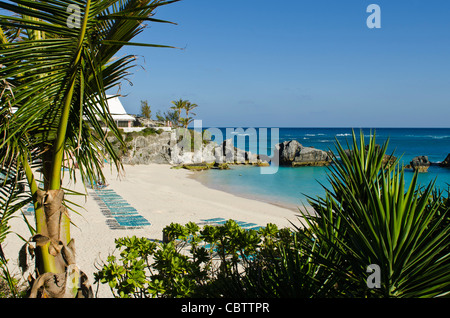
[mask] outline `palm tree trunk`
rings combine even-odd
[[[39,248],[36,261],[40,276],[45,277],[43,281],[39,279],[35,282],[44,286],[50,282],[53,275],[65,274],[67,264],[61,253],[62,249],[67,247],[71,243],[70,234],[70,220],[66,209],[63,204],[64,198],[64,190],[61,189],[61,184],[64,152],[67,129],[72,100],[75,91],[76,75],[76,70],[72,75],[69,88],[65,98],[63,111],[57,135],[52,151],[45,155],[46,158],[52,156],[51,162],[44,161],[44,180],[49,183],[45,185],[45,191],[41,191],[35,187],[33,196],[36,210],[36,229],[37,233],[35,240]],[[81,56],[81,48],[85,35],[91,0],[87,0],[83,24],[80,33],[78,45],[79,50],[73,64],[75,66],[80,62]],[[67,295],[64,290],[59,290],[56,288],[54,295],[63,297]],[[38,286],[33,286],[32,295],[36,294]],[[43,275],[50,273],[52,275]],[[54,285],[49,287],[53,289]]]

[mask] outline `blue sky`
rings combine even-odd
[[[175,22],[177,25],[153,24],[134,40],[140,42],[172,45],[184,49],[128,48],[121,53],[137,54],[139,66],[129,78],[133,84],[123,83],[120,93],[127,96],[121,99],[129,113],[140,113],[140,100],[148,100],[153,112],[168,110],[171,100],[186,99],[199,105],[196,118],[203,120],[203,127],[450,127],[450,0],[342,0],[281,0],[277,1],[255,0],[183,0],[159,9],[155,17]],[[368,4],[379,4],[381,11],[381,29],[369,29],[366,24]]]

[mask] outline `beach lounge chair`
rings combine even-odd
[[[108,218],[107,221],[108,226],[112,229],[133,229],[140,228],[151,225],[149,221],[139,214],[138,211],[112,189],[95,189],[96,196],[96,200],[101,208],[102,213]]]

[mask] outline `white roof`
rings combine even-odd
[[[127,115],[127,113],[124,108],[118,97],[112,97],[111,95],[107,95],[107,101],[110,112],[113,115]]]
[[[118,97],[112,97],[111,95],[107,95],[107,101],[110,112],[114,120],[128,121],[130,120],[134,121],[136,119],[132,116],[128,115]]]

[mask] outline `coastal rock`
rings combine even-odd
[[[256,164],[258,160],[258,156],[247,151],[234,147],[233,140],[231,139],[226,139],[222,144],[215,147],[214,152],[215,161],[219,163],[240,164]]]
[[[396,162],[397,158],[397,157],[390,155],[385,154],[383,158],[383,162],[382,163],[386,165],[386,164],[390,166],[394,164]]]
[[[278,151],[279,155],[279,161],[281,165],[290,165],[294,167],[305,166],[325,166],[330,164],[331,162],[330,154],[325,151],[311,147],[306,147],[302,146],[299,142],[295,140],[286,141],[275,146],[276,151]]]
[[[196,146],[194,151],[191,151],[191,143],[184,144],[183,142],[175,142],[171,147],[171,155],[168,163],[176,165],[183,164],[196,164],[203,163],[212,164],[217,160],[214,154],[214,150],[216,146],[214,143],[203,144],[199,144]],[[175,136],[174,138],[171,140],[175,140]]]
[[[202,155],[201,160],[204,162],[208,163],[212,163],[216,162],[216,158],[214,152],[216,145],[215,143],[210,142],[208,143],[202,147],[202,152],[201,150]]]
[[[423,172],[427,172],[429,167],[431,164],[427,156],[416,156],[418,157],[414,157],[410,163],[410,164],[414,171]]]
[[[198,171],[209,170],[212,166],[212,165],[205,163],[193,163],[191,164],[185,164],[181,165],[182,168],[187,169],[193,171]]]
[[[214,142],[204,143],[201,139],[193,141],[196,147],[192,147],[191,139],[182,134],[173,131],[147,136],[136,136],[126,141],[126,148],[116,150],[121,154],[122,163],[135,165],[156,163],[159,164],[184,165],[194,165],[203,163],[210,164],[216,163],[221,164],[258,164],[259,156],[250,152],[234,147],[232,139],[226,140],[219,145]],[[225,165],[219,167],[226,167]]]
[[[215,162],[213,167],[216,169],[223,170],[228,170],[230,169],[228,164],[226,163],[221,163]]]
[[[181,164],[191,164],[196,163],[194,158],[194,154],[195,153],[191,152],[184,151],[184,148],[179,146],[180,145],[174,145],[171,151],[171,155],[169,161],[170,164],[178,165]]]
[[[448,154],[446,158],[440,163],[439,162],[439,166],[443,167],[450,168],[450,154]]]
[[[259,159],[258,160],[256,164],[256,166],[263,167],[269,167],[270,165],[270,163],[266,161],[263,161]]]
[[[282,143],[277,145],[276,148],[279,152],[279,159],[281,164],[291,164],[300,153],[303,147],[299,142],[295,140],[290,140],[292,141],[286,141]]]
[[[171,137],[169,132],[158,135],[139,136],[131,141],[127,142],[127,152],[122,157],[122,162],[125,164],[143,164],[156,163],[160,164],[169,163],[171,156]]]

